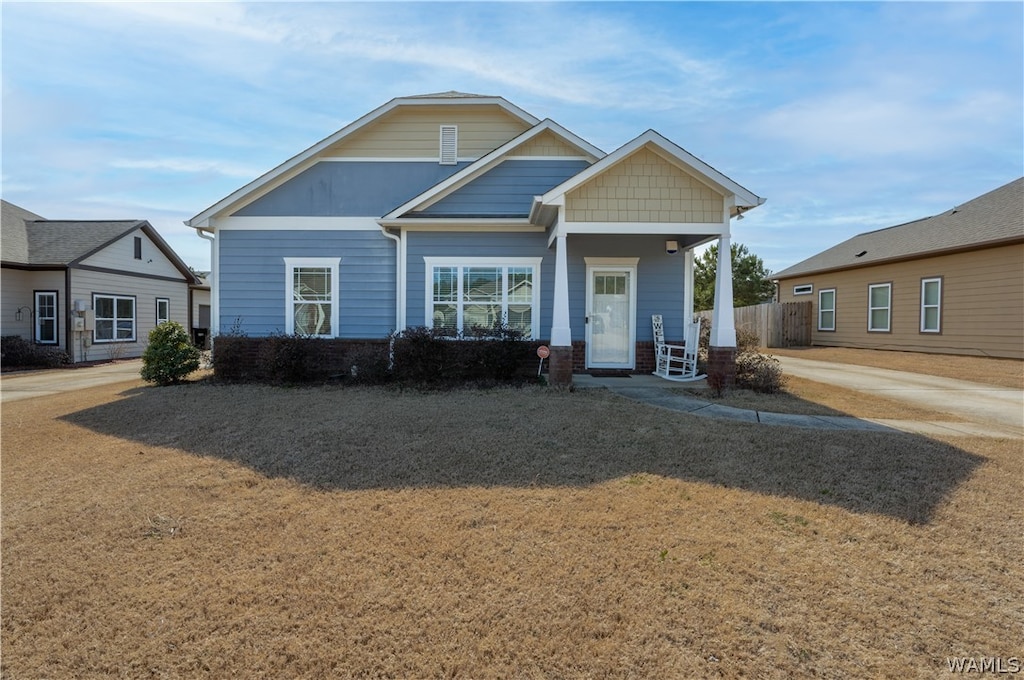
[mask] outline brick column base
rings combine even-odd
[[[709,385],[713,381],[712,376],[721,375],[722,379],[721,387],[724,388],[734,387],[736,378],[736,368],[735,364],[736,354],[736,348],[732,347],[709,347],[708,357],[707,372],[709,378]]]
[[[548,370],[548,374],[549,386],[567,387],[572,385],[573,365],[573,348],[570,346],[551,346],[550,351]]]

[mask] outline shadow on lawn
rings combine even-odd
[[[541,389],[429,392],[333,387],[292,389],[202,382],[166,388],[138,388],[122,393],[126,398],[69,414],[62,419],[98,433],[235,462],[268,477],[288,478],[324,491],[398,488],[584,486],[641,473],[807,500],[865,513],[882,513],[911,522],[928,522],[941,501],[981,463],[983,458],[928,438],[902,433],[798,429],[716,420],[655,409],[597,390],[572,393]]]

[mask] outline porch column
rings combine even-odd
[[[687,331],[693,322],[694,310],[694,256],[693,249],[690,248],[684,251],[684,278],[683,337],[687,337]]]
[[[723,386],[731,386],[735,381],[736,335],[734,317],[731,260],[731,236],[727,233],[720,237],[718,245],[718,258],[716,272],[714,304],[713,310],[708,362],[708,376],[719,375]]]
[[[566,234],[558,234],[555,239],[556,258],[552,325],[550,340],[549,379],[551,385],[560,386],[572,385],[573,350],[572,346],[569,308]]]

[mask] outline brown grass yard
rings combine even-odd
[[[2,413],[2,673],[4,678],[355,677],[433,678],[700,677],[945,677],[948,656],[1024,656],[1024,563],[1020,441],[991,439],[932,440],[905,434],[803,430],[710,420],[646,407],[602,391],[506,390],[427,393],[365,389],[224,386],[201,382],[172,388],[111,386],[5,404]]]

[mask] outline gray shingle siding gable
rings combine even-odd
[[[227,332],[236,327],[253,337],[285,332],[286,284],[285,257],[342,258],[339,270],[339,337],[356,339],[385,337],[395,326],[395,244],[376,231],[241,231],[225,230],[219,236],[221,242],[219,278],[221,332]]]
[[[427,208],[408,216],[440,217],[527,217],[534,197],[542,194],[588,167],[590,163],[583,160],[506,160],[496,167]]]
[[[456,165],[441,165],[436,162],[393,161],[321,161],[233,214],[237,216],[381,216],[465,167],[468,163],[464,162]]]

